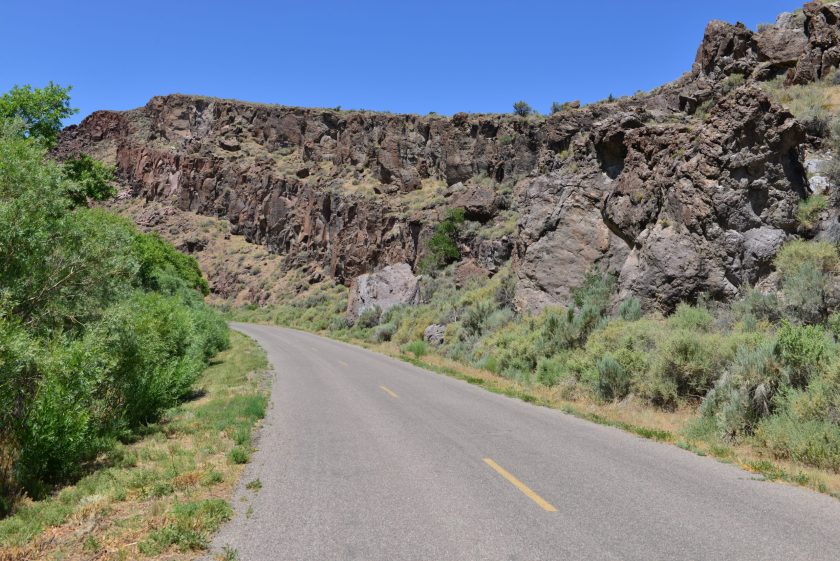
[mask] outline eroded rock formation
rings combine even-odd
[[[840,62],[840,6],[810,3],[800,13],[782,15],[775,25],[753,32],[742,25],[710,22],[690,73],[647,94],[579,107],[569,105],[545,119],[492,115],[417,116],[272,106],[180,95],[153,98],[144,108],[123,112],[97,112],[62,134],[59,157],[83,151],[116,164],[118,177],[133,197],[228,220],[232,231],[285,257],[282,265],[319,279],[326,275],[347,284],[360,275],[400,263],[416,270],[428,238],[447,208],[461,207],[472,224],[462,240],[462,253],[492,275],[509,258],[518,277],[519,304],[530,309],[568,302],[569,292],[593,267],[616,274],[622,297],[633,293],[649,308],[669,309],[682,300],[705,294],[726,300],[770,273],[773,256],[787,237],[798,233],[793,211],[808,191],[801,159],[806,133],[792,115],[770,100],[756,82],[784,75],[787,83],[798,84],[822,78]]]

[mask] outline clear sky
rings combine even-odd
[[[179,92],[291,105],[374,109],[409,113],[509,112],[513,102],[522,98],[544,113],[553,101],[579,100],[585,102],[651,89],[690,69],[707,20],[741,21],[752,28],[800,5],[796,0],[600,0],[596,1],[496,0],[322,0],[232,1],[196,0],[3,0],[0,36],[0,92],[16,84],[44,85],[50,80],[73,87],[73,104],[81,110],[71,123],[98,109],[127,109],[143,105],[153,95]]]

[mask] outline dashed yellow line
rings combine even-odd
[[[399,398],[399,397],[395,392],[384,386],[380,385],[379,387],[385,392],[394,398]]]
[[[491,458],[484,458],[484,462],[512,484],[524,494],[546,511],[551,512],[555,512],[558,510],[555,507],[546,501],[518,479],[496,463]]]
[[[350,365],[346,362],[342,360],[338,360],[339,364],[343,365],[341,366],[349,367]]]

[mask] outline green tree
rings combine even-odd
[[[436,270],[461,258],[461,254],[457,244],[461,229],[465,219],[464,208],[457,208],[448,210],[446,217],[436,227],[434,233],[427,243],[428,252],[421,265],[421,269],[428,270]]]
[[[79,157],[66,160],[63,164],[64,175],[67,180],[67,192],[70,199],[75,205],[85,205],[88,199],[100,201],[111,198],[116,195],[116,190],[113,184],[114,174],[113,168],[82,153]]]
[[[80,467],[113,444],[117,437],[129,436],[139,424],[155,420],[163,410],[175,404],[188,390],[211,356],[227,346],[227,326],[202,300],[208,289],[194,258],[180,253],[157,236],[139,233],[126,219],[86,205],[87,199],[101,199],[113,194],[112,170],[84,154],[61,165],[47,156],[63,116],[67,114],[66,89],[54,87],[48,91],[17,88],[3,97],[0,118],[0,517],[9,511],[24,489],[33,499],[44,495],[50,485],[80,474]]]
[[[513,111],[515,115],[521,116],[525,117],[533,114],[534,110],[529,104],[524,101],[520,100],[513,104]]]
[[[50,82],[43,88],[33,88],[29,85],[13,87],[10,91],[0,96],[0,118],[7,120],[17,119],[24,123],[19,133],[26,137],[40,138],[50,149],[55,145],[61,126],[61,121],[79,111],[70,106],[69,87],[63,87]]]

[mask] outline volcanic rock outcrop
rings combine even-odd
[[[416,271],[428,238],[448,207],[462,207],[469,224],[461,240],[462,254],[493,274],[509,259],[518,278],[518,301],[526,309],[568,303],[570,292],[593,268],[616,274],[621,296],[636,295],[647,308],[672,309],[679,301],[705,294],[718,299],[731,298],[772,271],[772,258],[786,238],[799,232],[793,212],[809,190],[802,163],[806,131],[786,110],[771,101],[757,83],[782,75],[792,85],[824,78],[840,61],[840,6],[810,3],[799,13],[782,15],[776,24],[754,32],[739,24],[710,22],[690,73],[649,93],[578,107],[571,105],[548,117],[456,114],[450,117],[297,108],[179,95],[155,97],[145,107],[125,112],[100,111],[62,133],[58,157],[85,152],[115,164],[119,180],[134,197],[230,221],[231,231],[284,256],[283,267],[349,284],[360,275],[401,263]]]

